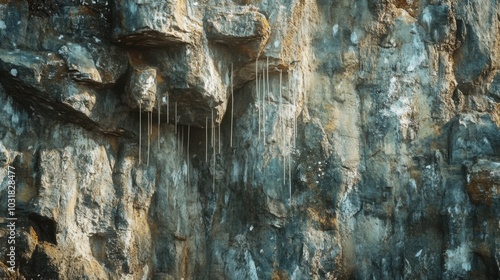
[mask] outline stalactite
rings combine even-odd
[[[161,101],[159,96],[158,99],[158,103],[157,101],[158,107],[158,127],[157,131],[158,137],[158,150],[160,150],[160,129],[161,131],[160,124],[161,108]]]
[[[284,126],[283,106],[282,83],[282,72],[280,69],[279,84],[279,97],[278,116],[280,129],[281,139],[281,149],[283,160],[283,185],[287,184],[286,183],[286,177],[285,173],[286,167],[285,169],[286,164],[285,151],[285,138],[286,138]]]
[[[214,118],[213,109],[211,112],[211,147],[214,148],[214,140],[215,142],[214,137]]]
[[[180,141],[180,150],[181,154],[184,154],[184,127],[185,126],[181,125],[181,131],[180,136],[181,134]]]
[[[292,137],[290,139],[290,151],[293,147],[293,146],[295,135],[295,126],[294,128],[295,122],[295,114],[296,108],[291,103],[290,105],[290,116],[292,117],[290,127],[291,125],[292,133]]]
[[[205,128],[206,132],[205,142],[206,146],[205,153],[205,161],[207,164],[208,160],[208,117],[206,117],[206,124]]]
[[[266,101],[270,100],[269,99],[270,90],[269,75],[269,57],[267,57],[266,66],[266,78],[267,94],[267,99]]]
[[[289,191],[289,202],[291,206],[292,200],[292,189],[291,172],[291,153],[289,153],[288,156],[288,173]]]
[[[171,188],[172,184],[169,178],[167,177],[166,187],[166,191],[167,203],[168,204],[169,201],[169,189]],[[169,206],[167,204],[167,207]],[[174,206],[175,208],[175,205]]]
[[[211,138],[213,154],[212,178],[212,187],[214,193],[215,191],[215,138],[214,119],[214,113],[212,109],[211,114]]]
[[[214,164],[213,162],[213,167],[212,182],[212,190],[214,194],[215,192],[215,164],[216,166],[215,161],[215,154],[214,152],[213,160]]]
[[[264,140],[264,148],[266,145],[266,120],[267,116],[266,111],[266,93],[269,94],[269,57],[267,57],[266,66],[266,70],[265,68],[264,71],[264,80],[266,81],[264,84],[264,91],[262,101],[262,114],[263,112],[262,119],[263,124],[262,131],[262,137]],[[267,69],[267,74],[266,76],[266,71]]]
[[[284,123],[283,112],[282,107],[283,109],[282,94],[282,72],[280,69],[279,84],[279,103],[278,110],[279,122],[282,135],[282,147],[283,149],[284,137]]]
[[[152,135],[153,128],[152,124],[153,120],[152,115],[152,111],[151,111],[149,112],[148,112],[150,116],[149,117],[150,122],[149,129],[149,134]]]
[[[141,112],[142,108],[140,100],[139,102],[139,164],[143,163],[142,162],[141,150],[142,146],[142,116]]]
[[[260,79],[260,73],[258,73],[257,76],[258,81],[257,82],[257,98],[258,116],[258,138],[259,142],[261,138],[261,133],[262,119],[261,114],[262,116],[262,112],[260,96],[261,95],[260,86],[262,82]]]
[[[286,183],[286,156],[284,151],[284,147],[282,147],[283,149],[282,155],[283,159],[283,184],[285,187]]]
[[[293,100],[293,102],[290,107],[289,105],[290,111],[290,115],[292,118],[292,122],[291,126],[292,132],[292,137],[289,141],[288,158],[288,170],[289,192],[289,201],[290,207],[292,204],[292,189],[291,170],[292,152],[295,147],[296,127],[296,94],[295,88],[296,82],[292,74],[292,77],[294,85],[292,88],[292,92],[290,92],[290,95],[293,95],[289,99]]]
[[[264,133],[266,124],[265,116],[266,114],[266,109],[264,101],[264,99],[266,96],[266,71],[264,68],[262,71],[262,91],[261,95],[262,119],[262,128],[261,126],[262,132],[262,136],[264,139],[264,143],[266,142]]]
[[[259,73],[258,78],[259,76],[258,93],[258,101],[259,119],[259,125],[258,129],[259,137],[259,142],[261,138],[262,121],[262,113],[263,107],[262,109],[261,92],[261,87],[264,81],[260,78],[261,76]]]
[[[262,86],[261,97],[261,101],[262,113],[261,111],[262,127],[261,125],[262,134],[264,135],[265,117],[265,104],[264,102],[266,85],[265,82],[265,68],[263,68],[262,73]]]
[[[284,165],[285,163],[285,138],[286,138],[284,126],[283,105],[282,84],[282,72],[280,69],[279,84],[279,105],[278,110],[279,122],[281,137],[281,148],[283,159]],[[283,181],[284,185],[285,183],[285,178]]]
[[[212,113],[212,126],[213,144],[213,172],[212,176],[213,184],[213,192],[215,192],[215,185],[216,161],[216,156],[215,139],[215,128],[213,118],[213,110]]]
[[[221,125],[219,125],[218,128],[218,153],[221,154]]]
[[[258,71],[258,58],[256,58],[255,68],[256,84],[256,99],[258,114],[258,138],[260,141],[261,133],[260,129],[261,127],[261,121],[260,94],[259,74]]]
[[[234,106],[234,94],[233,75],[233,64],[231,64],[231,120],[230,139],[230,146],[232,149],[233,145],[233,132]]]
[[[191,185],[190,184],[190,149],[190,125],[188,125],[187,130],[187,186]]]
[[[262,77],[260,86],[262,86],[260,93],[259,100],[260,98],[260,103],[259,105],[261,109],[261,126],[259,127],[259,131],[262,135],[263,126],[264,128],[264,102],[263,97],[264,99],[265,80],[264,69],[263,69],[261,78]]]
[[[296,82],[294,79],[293,96],[293,106],[294,110],[293,117],[293,147],[295,150],[296,146],[297,130],[297,114],[296,116],[297,108],[297,92],[295,84],[296,86]],[[293,69],[292,71],[292,75],[294,73]]]
[[[148,130],[147,137],[148,135],[147,150],[147,166],[149,166],[150,152],[150,147],[151,129],[151,121],[152,117],[151,112],[147,112],[148,118]]]
[[[175,134],[177,134],[177,129],[178,131],[177,125],[178,127],[178,122],[177,107],[177,102],[175,102]]]
[[[177,137],[177,149],[178,155],[181,155],[181,133],[179,132],[180,128],[177,124],[177,132],[178,130]]]
[[[170,111],[169,108],[169,98],[168,93],[166,99],[167,115],[167,124],[171,123],[170,122],[169,118],[170,120],[169,111]]]

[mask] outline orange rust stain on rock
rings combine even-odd
[[[157,84],[163,83],[166,81],[160,76],[162,75],[158,75],[157,74],[156,79]]]
[[[467,192],[471,200],[474,204],[478,204],[482,203],[486,205],[491,206],[494,198],[500,196],[500,185],[495,182],[491,180],[489,172],[484,171],[478,173],[474,175],[470,182],[466,187]]]
[[[400,8],[406,10],[412,17],[416,17],[416,16],[418,13],[419,5],[418,7],[419,1],[398,0],[397,0],[394,3],[397,8]]]
[[[36,232],[33,227],[30,226],[29,229],[29,234],[35,244],[38,244],[38,237],[36,233]]]
[[[294,42],[298,45],[298,39],[297,41],[299,31],[299,27],[301,23],[301,19],[303,19],[304,10],[306,6],[303,1],[299,1],[294,7],[289,18],[290,20],[288,31],[285,36],[282,44],[282,48],[283,57],[294,57],[296,53],[300,53],[301,48],[297,45],[294,49]]]
[[[330,118],[324,128],[326,132],[332,132],[335,130],[336,126],[335,119],[334,117],[330,117]],[[324,105],[324,110],[328,112],[334,112],[335,109],[334,106],[330,105]],[[334,115],[332,114],[328,114],[332,116]]]
[[[322,230],[337,230],[338,228],[338,220],[335,214],[331,214],[326,212],[322,209],[308,208],[308,212],[311,219],[319,224]]]
[[[181,267],[180,271],[182,276],[184,279],[188,279],[188,270],[189,254],[189,250],[188,245],[189,244],[185,243],[183,248],[182,254]]]
[[[496,103],[495,105],[494,103],[494,109],[491,113],[493,122],[499,127],[500,127],[500,103]]]
[[[290,278],[286,272],[279,270],[275,271],[273,271],[272,278],[270,279],[275,280],[286,280],[290,279]]]
[[[145,64],[142,56],[142,52],[138,50],[134,50],[132,49],[128,51],[128,55],[130,64],[134,66],[134,67],[138,67],[145,66]]]

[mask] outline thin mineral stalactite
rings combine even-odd
[[[293,106],[294,110],[293,115],[293,146],[294,150],[296,147],[297,129],[297,118],[296,114],[297,110],[297,92],[295,84],[296,84],[296,81],[294,81],[293,94]],[[293,69],[292,72],[293,73],[294,73]]]
[[[267,57],[266,66],[265,70],[264,68],[264,78],[265,82],[264,85],[264,90],[262,100],[262,123],[263,121],[262,128],[262,138],[264,139],[263,146],[264,148],[266,145],[266,120],[267,116],[266,111],[266,95],[269,95],[269,57]],[[267,69],[267,76],[266,74],[266,68]]]
[[[234,112],[234,94],[233,89],[234,91],[233,80],[233,64],[231,64],[231,120],[230,139],[230,146],[232,149],[233,145],[233,130]]]
[[[205,162],[208,162],[208,117],[206,117],[205,136],[206,136],[205,139]]]
[[[258,59],[257,57],[255,65],[256,87],[256,99],[258,114],[258,138],[260,141],[261,133],[260,129],[261,127],[261,116],[260,91],[259,86],[260,88],[259,82],[258,63]]]
[[[215,145],[214,142],[214,118],[213,109],[211,112],[211,146],[213,149]]]
[[[170,122],[169,117],[170,119],[169,113],[170,109],[169,111],[169,97],[167,93],[166,99],[167,115],[167,124],[171,123]]]
[[[292,190],[291,173],[291,155],[289,152],[288,157],[288,174],[289,190],[289,200],[291,206],[292,200]]]
[[[152,117],[151,112],[147,112],[148,118],[148,132],[147,137],[148,135],[147,150],[147,166],[149,166],[150,152],[150,147],[151,129],[151,119]]]
[[[142,109],[141,102],[139,102],[139,164],[143,163],[142,162],[141,148],[142,146],[142,116],[141,111]]]
[[[175,134],[179,133],[178,132],[178,122],[177,107],[177,102],[175,102]]]
[[[158,150],[160,150],[160,133],[161,129],[160,126],[161,118],[160,120],[161,114],[161,99],[162,98],[158,97],[158,103],[157,101],[158,107],[158,127],[157,131],[158,137]]]
[[[212,189],[215,194],[215,133],[214,118],[214,114],[213,110],[211,111],[212,115],[211,131],[212,137],[212,141],[213,157],[212,176]]]
[[[181,131],[180,136],[181,134],[180,141],[180,148],[181,154],[184,154],[184,128],[185,128],[182,124],[181,127]]]

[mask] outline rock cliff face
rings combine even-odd
[[[500,278],[500,5],[497,0],[326,0],[250,1],[182,0],[0,0],[0,202],[3,219],[0,229],[1,277],[44,279],[496,279]],[[8,261],[8,165],[16,169],[16,264],[12,272]]]

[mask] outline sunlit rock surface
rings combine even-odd
[[[291,1],[29,0],[0,0],[0,204],[2,208],[0,232],[0,276],[15,279],[336,279],[498,279],[500,275],[500,3],[495,0],[433,0]],[[16,269],[8,270],[8,166],[16,171]]]

